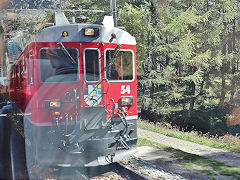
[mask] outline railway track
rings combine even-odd
[[[139,173],[133,169],[132,169],[128,167],[122,163],[115,163],[114,166],[116,169],[116,170],[118,173],[123,175],[126,176],[127,179],[131,179],[146,180],[150,180],[150,178],[148,178],[148,177],[144,175]]]
[[[136,179],[141,180],[147,180],[151,179],[144,175],[139,173],[133,169],[132,169],[128,167],[122,163],[114,163],[110,165],[103,168],[105,168],[105,173],[98,172],[100,173],[100,174],[96,176],[89,178],[92,180],[108,180],[112,179],[127,180],[132,180]],[[107,167],[109,168],[107,169],[106,167]]]
[[[156,180],[160,179],[165,180],[182,180],[186,179],[179,175],[173,174],[170,172],[163,171],[161,167],[154,166],[153,164],[152,164],[137,158],[133,158],[116,163],[112,164],[111,166],[111,170],[106,171],[107,173],[97,176],[91,178],[91,180],[116,180],[114,179],[123,180]]]
[[[123,180],[134,180],[136,179],[141,180],[145,180],[152,179],[147,177],[128,167],[121,163],[112,163],[114,164],[99,167],[83,168],[73,168],[67,167],[69,168],[60,167],[56,167],[46,168],[39,170],[39,172],[38,179],[43,180],[76,180],[116,180],[114,179]]]

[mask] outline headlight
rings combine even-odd
[[[120,100],[120,105],[122,106],[133,105],[134,104],[134,100],[133,96],[127,96],[125,97],[121,97]]]
[[[95,28],[85,28],[84,31],[84,36],[95,37],[99,36],[99,29]]]
[[[67,31],[63,31],[62,34],[63,37],[67,37],[68,36],[68,32]]]
[[[51,110],[56,109],[61,109],[62,108],[62,104],[61,100],[46,100],[45,103],[45,109]]]

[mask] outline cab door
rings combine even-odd
[[[82,51],[84,75],[84,80],[86,83],[86,89],[84,95],[85,106],[102,106],[103,104],[103,94],[104,96],[103,89],[103,79],[101,71],[103,65],[102,62],[102,55],[99,46],[99,44],[92,43],[88,44],[83,44]]]

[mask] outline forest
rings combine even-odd
[[[228,133],[235,134],[240,133],[240,99],[240,1],[236,0],[117,0],[117,25],[127,31],[136,38],[137,44],[138,99],[139,109],[139,118],[147,120],[156,123],[166,122],[183,130],[188,131],[195,130],[204,133],[210,132],[212,134],[223,135]],[[98,9],[110,12],[109,0],[69,0],[71,5],[67,9]],[[97,21],[97,17],[90,12],[81,12],[81,14],[89,18],[89,23]],[[27,22],[31,34],[34,30],[32,27],[33,22]],[[66,16],[78,15],[78,13],[69,12]]]
[[[239,52],[240,48],[240,2],[235,0],[135,0],[117,0],[118,21],[118,25],[123,27],[131,34],[136,37],[137,43],[137,61],[139,98],[138,98],[140,118],[155,122],[168,122],[185,130],[196,130],[201,132],[222,135],[228,133],[239,133],[240,126],[235,124],[240,123],[239,109],[240,103],[240,56]],[[102,9],[109,10],[109,2],[102,0],[80,0],[82,1],[71,0],[77,9]],[[91,17],[90,13],[87,17]]]

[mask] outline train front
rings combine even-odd
[[[117,161],[124,158],[133,153],[133,148],[137,142],[137,93],[136,70],[136,43],[135,38],[125,31],[114,27],[110,16],[105,18],[98,24],[70,24],[67,19],[63,20],[64,15],[60,14],[61,21],[55,21],[55,25],[44,29],[40,32],[36,38],[36,42],[32,45],[33,53],[33,71],[29,78],[35,79],[30,91],[31,98],[26,107],[25,113],[24,124],[26,143],[27,158],[28,164],[43,164],[65,166],[94,166],[103,165]]]

